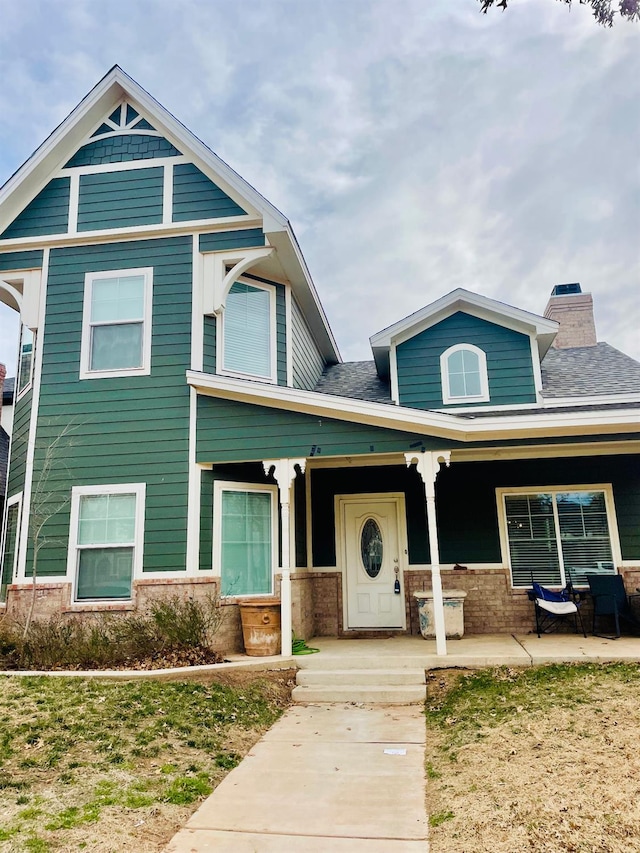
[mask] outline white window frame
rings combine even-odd
[[[8,518],[9,510],[13,505],[18,504],[18,508],[16,524],[16,537],[13,564],[11,571],[11,578],[9,583],[15,582],[17,575],[18,559],[20,540],[20,531],[22,511],[22,503],[23,493],[20,492],[8,498],[5,505],[0,546],[0,565],[3,565],[5,553],[6,539],[8,528]],[[0,602],[0,607],[4,606],[4,602]]]
[[[530,584],[522,586],[514,586],[508,537],[505,498],[512,495],[524,495],[551,494],[578,492],[600,492],[604,493],[605,504],[612,556],[615,574],[621,563],[621,552],[612,485],[608,484],[569,484],[565,485],[541,486],[536,485],[519,487],[502,487],[496,489],[496,494],[500,540],[503,565],[509,568],[511,588],[516,590],[529,588]],[[562,549],[558,546],[558,557],[560,570],[561,586],[566,586],[566,580],[563,558]],[[558,543],[560,542],[557,509],[554,505],[554,516]]]
[[[270,284],[240,276],[233,283],[243,284],[258,289],[266,291],[269,295],[269,303],[270,369],[270,373],[266,375],[243,372],[224,368],[224,362],[225,346],[224,342],[225,334],[224,328],[225,324],[225,307],[223,307],[218,317],[216,333],[216,372],[221,375],[258,380],[275,384],[277,380],[277,332],[276,299],[277,290],[275,286]]]
[[[248,483],[216,480],[214,484],[213,507],[213,574],[222,580],[222,493],[227,491],[265,493],[270,495],[271,501],[271,522],[272,532],[271,555],[271,588],[269,593],[257,593],[223,596],[221,592],[221,598],[227,599],[264,597],[275,594],[275,575],[278,569],[279,530],[278,521],[278,489],[277,485]]]
[[[105,496],[115,494],[136,494],[135,531],[133,546],[132,589],[133,597],[133,580],[142,577],[143,561],[146,483],[119,483],[121,484],[73,486],[71,490],[71,506],[66,578],[71,584],[73,604],[78,606],[112,602],[125,603],[132,600],[119,598],[115,599],[101,598],[89,599],[77,599],[77,582],[79,549],[78,542],[78,531],[80,499],[85,496]],[[109,543],[116,547],[119,543]]]
[[[142,375],[149,375],[151,371],[152,313],[153,279],[153,267],[125,269],[86,273],[84,284],[84,295],[80,371],[79,379],[88,379]],[[142,367],[122,368],[111,370],[94,370],[90,369],[91,347],[91,300],[92,288],[95,281],[112,278],[121,278],[130,276],[144,276],[144,296],[142,348]]]
[[[35,330],[31,329],[21,321],[20,328],[17,367],[16,373],[15,396],[15,402],[19,400],[32,388],[35,365],[35,357],[37,341],[37,334]],[[32,346],[28,381],[21,388],[23,338],[25,329],[30,330],[32,337]]]
[[[448,348],[440,355],[440,364],[443,404],[490,402],[486,354],[483,350],[472,344],[466,343],[459,343]],[[471,395],[453,396],[450,389],[449,362],[450,356],[459,351],[472,351],[478,358],[481,391],[480,395]]]

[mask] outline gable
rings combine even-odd
[[[444,403],[440,358],[450,347],[461,344],[468,344],[485,352],[488,377],[489,395],[488,405],[516,405],[536,402],[536,393],[530,336],[464,312],[458,311],[438,323],[418,333],[396,346],[398,394],[400,405],[423,409],[442,408]]]

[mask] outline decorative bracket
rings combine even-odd
[[[203,266],[204,280],[203,308],[205,314],[219,314],[224,307],[227,295],[235,280],[261,260],[269,256],[275,251],[274,247],[261,247],[257,248],[232,250],[224,252],[205,253]]]
[[[437,477],[443,462],[448,468],[450,465],[451,451],[434,451],[425,453],[407,452],[404,454],[408,468],[416,461],[416,467],[422,478],[427,496],[433,496]]]
[[[273,470],[273,476],[277,483],[280,491],[281,503],[288,502],[288,498],[292,484],[297,474],[296,469],[297,465],[303,474],[306,466],[306,458],[297,459],[283,458],[275,460],[265,460],[263,463],[264,470],[267,477]],[[287,500],[282,499],[285,495]]]

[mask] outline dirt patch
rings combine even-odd
[[[540,668],[539,674],[507,670],[493,673],[494,682],[478,680],[475,698],[473,675],[452,671],[429,673],[427,760],[427,808],[431,821],[431,853],[618,853],[640,851],[640,752],[637,745],[640,722],[640,674],[637,666],[596,667],[589,666]]]

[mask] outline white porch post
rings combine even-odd
[[[421,453],[404,453],[408,468],[415,461],[416,467],[422,478],[425,491],[432,577],[434,618],[435,622],[436,644],[436,651],[438,655],[447,655],[446,638],[440,564],[435,497],[435,483],[442,461],[449,467],[451,451],[434,451]]]
[[[281,593],[281,653],[284,657],[292,654],[292,613],[291,590],[291,536],[290,513],[291,493],[293,482],[296,476],[296,464],[299,468],[301,473],[305,472],[306,459],[297,459],[284,458],[276,460],[265,460],[263,464],[266,476],[272,473],[278,485],[281,516]]]

